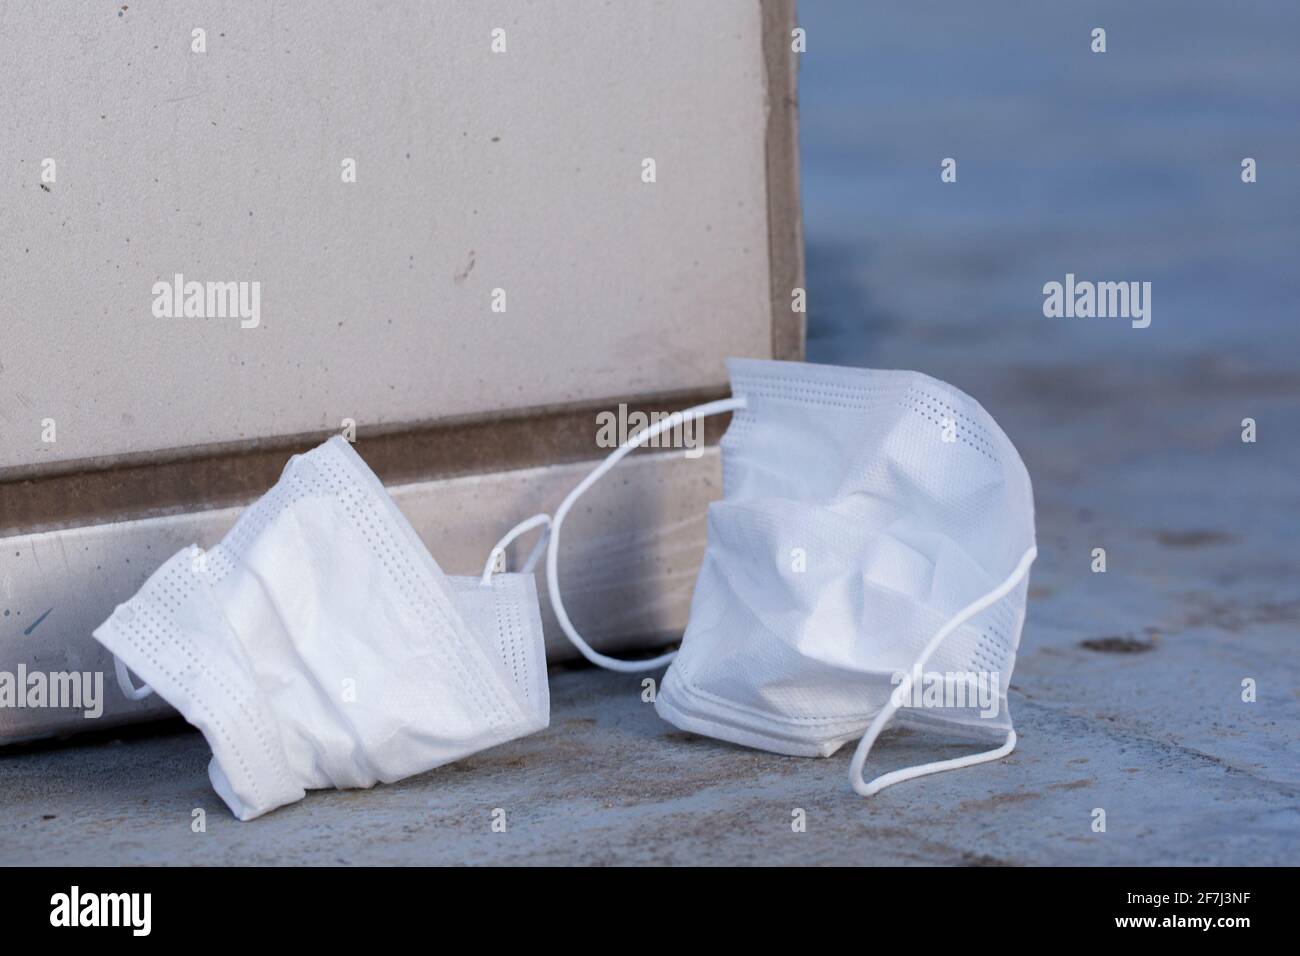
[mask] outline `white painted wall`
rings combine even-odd
[[[758,0],[477,2],[226,3],[129,0],[119,5],[6,0],[0,13],[0,469],[332,429],[351,416],[364,428],[725,383],[724,356],[770,354],[762,69]],[[154,318],[152,286],[180,272],[188,279],[261,282],[260,327],[242,330],[238,319]],[[507,53],[490,52],[492,28],[506,29]],[[658,182],[641,182],[641,159],[656,159]],[[506,289],[507,313],[490,311],[491,289]],[[344,157],[357,160],[357,183],[340,182]],[[42,160],[55,159],[57,180],[41,188]],[[206,53],[190,52],[194,28],[206,29]],[[57,423],[57,442],[43,444],[41,421]]]

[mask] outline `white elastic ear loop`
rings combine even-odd
[[[137,689],[132,684],[127,667],[121,659],[113,654],[116,678],[123,694],[130,700],[143,700],[155,693],[150,685],[146,684]]]
[[[857,745],[849,770],[849,778],[854,790],[862,796],[871,796],[889,786],[910,779],[943,771],[965,767],[1002,758],[1014,750],[1017,740],[1014,729],[1008,731],[1005,743],[996,749],[971,755],[907,767],[880,775],[870,781],[863,781],[862,772],[865,761],[880,732],[900,707],[910,690],[914,674],[921,672],[933,653],[944,640],[972,617],[999,601],[1018,585],[1025,576],[1036,557],[1036,547],[1031,547],[1022,557],[1010,576],[1000,585],[964,608],[944,624],[926,644],[912,669],[904,678],[886,706],[875,717]]]
[[[545,526],[548,530],[544,531],[521,569],[523,573],[532,572],[546,544],[552,518],[544,513],[540,513],[517,524],[500,539],[490,552],[481,579],[481,585],[488,585],[499,555],[504,566],[505,548],[519,536],[538,526]]]
[[[676,652],[670,652],[651,659],[629,661],[607,656],[596,651],[579,635],[569,619],[561,596],[558,575],[558,555],[561,526],[570,509],[580,496],[630,452],[663,432],[676,428],[688,418],[701,418],[741,409],[746,406],[746,399],[742,396],[710,402],[675,412],[633,435],[615,450],[578,485],[567,496],[556,511],[553,519],[547,556],[547,583],[552,608],[565,635],[588,661],[610,670],[627,673],[643,672],[664,666],[676,656]]]

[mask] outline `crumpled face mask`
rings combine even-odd
[[[206,552],[194,546],[171,557],[93,635],[114,654],[123,692],[136,699],[156,691],[203,732],[214,753],[208,771],[215,790],[242,821],[303,798],[306,789],[363,787],[399,780],[548,726],[549,702],[538,600],[532,574],[492,574],[493,560],[512,537],[503,538],[481,577],[449,577],[443,573],[381,484],[349,444],[337,437],[289,462],[276,486],[243,513],[225,539]],[[540,515],[511,534],[550,522]],[[135,689],[125,667],[149,683]]]
[[[686,730],[783,754],[824,757],[860,737],[849,771],[853,789],[866,796],[905,779],[1003,757],[1016,746],[1006,696],[1024,619],[1029,569],[1036,555],[1031,482],[1016,449],[980,405],[953,387],[915,372],[866,370],[774,361],[731,360],[732,398],[682,411],[633,436],[571,493],[555,514],[547,558],[548,590],[561,627],[586,658],[606,668],[632,672],[671,664],[656,698],[656,710],[667,722]],[[683,417],[734,412],[721,446],[724,477],[723,499],[710,505],[707,543],[680,652],[645,661],[621,661],[596,652],[578,635],[562,604],[557,569],[560,528],[574,500],[635,447],[680,424]],[[878,733],[893,720],[1002,742],[991,751],[894,771],[867,782],[861,772]]]

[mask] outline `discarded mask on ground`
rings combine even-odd
[[[548,726],[549,702],[538,598],[530,571],[545,545],[550,602],[563,632],[588,661],[632,673],[670,665],[655,702],[659,716],[682,729],[783,754],[825,757],[858,738],[849,773],[854,789],[867,796],[901,780],[1000,758],[1016,746],[1005,698],[1024,620],[1029,568],[1035,557],[1032,485],[1018,453],[990,416],[968,395],[921,374],[754,360],[731,360],[732,397],[672,414],[629,438],[571,492],[554,514],[530,517],[501,538],[480,578],[445,576],[368,466],[341,437],[290,460],[279,482],[210,551],[192,547],[172,557],[94,633],[114,654],[122,691],[135,699],[157,691],[203,732],[214,753],[208,772],[219,795],[245,821],[303,797],[306,789],[363,787],[404,778]],[[631,451],[689,420],[729,412],[734,415],[722,442],[723,498],[709,507],[707,546],[680,651],[635,662],[595,652],[573,626],[562,599],[558,563],[562,524],[576,500]],[[863,779],[862,768],[879,733],[893,720],[1000,742],[995,749]],[[536,527],[544,534],[520,574],[492,573],[508,543]],[[135,689],[127,667],[149,683]]]
[[[982,406],[958,390],[921,374],[757,360],[731,360],[732,397],[677,413],[694,418],[731,411],[733,418],[722,441],[723,497],[708,508],[708,541],[680,651],[641,661],[622,661],[597,652],[577,632],[565,611],[557,569],[562,522],[578,497],[634,448],[677,423],[670,417],[631,438],[572,492],[555,513],[546,560],[550,601],[565,634],[589,661],[610,669],[634,673],[670,664],[655,702],[660,717],[685,730],[782,754],[827,757],[849,740],[860,740],[849,769],[853,789],[866,796],[908,778],[1001,758],[1016,746],[1005,698],[1024,621],[1029,569],[1036,555],[1032,485],[1018,452]],[[879,734],[892,720],[1000,744],[989,751],[897,770],[865,782],[861,770]],[[946,693],[930,695],[936,673]]]
[[[221,543],[205,551],[193,546],[172,556],[93,635],[113,653],[123,692],[135,699],[157,692],[202,731],[213,752],[208,772],[215,790],[242,821],[303,798],[306,789],[367,787],[401,779],[548,726],[549,702],[541,624],[533,575],[493,573],[491,557],[482,577],[450,577],[444,574],[379,481],[347,442],[337,437],[289,461],[275,487],[245,511]],[[140,689],[131,684],[127,667],[148,684]]]

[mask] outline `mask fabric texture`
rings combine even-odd
[[[667,722],[686,730],[783,754],[825,757],[872,726],[854,762],[853,787],[866,794],[899,779],[1001,756],[1015,746],[1006,696],[1023,623],[1030,565],[1035,553],[1032,489],[1027,471],[1010,441],[977,402],[951,386],[917,373],[734,359],[729,363],[734,397],[743,400],[722,441],[723,499],[710,505],[707,544],[683,641],[657,695],[656,710]],[[902,771],[876,786],[861,783],[860,767],[876,735],[889,719],[981,739],[1006,740],[999,752]]]
[[[532,574],[455,578],[443,573],[374,474],[344,439],[337,438],[290,460],[277,484],[242,515],[226,537],[207,552],[192,546],[169,559],[93,635],[201,731],[214,751],[208,774],[216,791],[242,821],[303,798],[306,789],[366,787],[405,778],[548,726],[549,710],[542,631]]]

